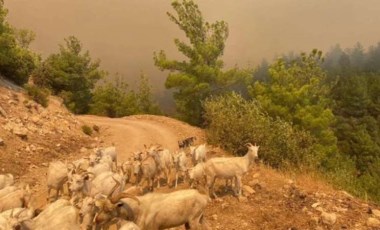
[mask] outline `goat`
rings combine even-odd
[[[6,211],[6,210],[14,208],[22,207],[26,207],[30,204],[31,196],[31,192],[28,184],[25,188],[21,188],[14,191],[0,198],[0,212]]]
[[[120,230],[141,230],[136,224],[130,221],[125,221],[121,226],[119,229]]]
[[[149,191],[153,191],[154,189],[154,184],[156,176],[158,173],[158,167],[156,162],[160,160],[159,159],[154,159],[159,157],[156,155],[151,156],[147,156],[143,161],[135,163],[135,169],[134,174],[135,172],[137,181],[136,179],[138,185],[142,185],[146,180],[147,182]]]
[[[166,180],[166,184],[169,185],[171,170],[173,166],[173,158],[171,154],[168,149],[163,149],[158,145],[154,145],[156,146],[151,146],[147,151],[149,155],[153,157],[156,163],[158,174],[164,174]],[[161,187],[160,186],[160,181],[158,178],[158,183],[157,188]]]
[[[71,163],[76,166],[75,167],[75,168],[84,170],[88,170],[86,169],[91,165],[90,162],[89,158],[82,158],[77,160]]]
[[[49,207],[40,213],[40,215],[35,218],[31,220],[26,220],[20,221],[17,226],[17,229],[26,230],[36,229],[43,230],[58,229],[67,230],[79,230],[80,228],[78,217],[78,212],[76,208],[72,206],[68,203],[59,202],[59,205],[54,205],[55,203],[50,204],[54,206]]]
[[[190,146],[190,153],[192,157],[192,161],[194,166],[199,163],[201,162],[205,162],[206,160],[206,153],[207,151],[206,144],[203,144],[196,147]]]
[[[0,174],[0,190],[6,187],[6,186],[10,186],[14,184],[14,176],[11,174]]]
[[[179,154],[174,157],[174,163],[176,171],[175,178],[175,183],[174,187],[176,188],[178,183],[178,178],[181,173],[184,181],[187,174],[188,166],[188,157],[187,157],[185,152],[181,151]]]
[[[180,149],[183,149],[187,147],[191,146],[196,139],[196,137],[194,136],[192,137],[184,138],[186,139],[182,140],[178,141],[178,145]]]
[[[258,152],[259,146],[253,145],[249,143],[248,145],[247,143],[248,151],[245,156],[241,157],[231,157],[227,158],[223,157],[209,159],[205,164],[205,171],[207,178],[207,186],[209,190],[209,194],[212,194],[215,198],[216,195],[213,188],[216,178],[223,178],[228,179],[235,178],[236,192],[239,197],[241,194],[241,182],[242,176],[246,173],[253,162],[258,159]]]
[[[200,163],[198,164],[189,170],[188,171],[188,176],[190,180],[190,187],[192,188],[194,187],[194,183],[199,183],[203,178],[205,182],[206,181],[206,177],[204,167],[205,167],[205,163]]]
[[[0,190],[0,199],[4,196],[18,189],[16,186],[8,186]]]
[[[126,178],[126,183],[129,183],[133,173],[133,167],[134,169],[133,162],[134,161],[129,160],[124,162],[123,162],[121,166],[121,170]]]
[[[112,189],[115,183],[114,178],[116,178],[116,180],[121,182],[123,186],[119,189],[123,190],[125,184],[123,178],[118,174],[111,172],[104,172],[100,174],[91,180],[89,175],[94,175],[89,172],[85,172],[81,174],[74,174],[71,179],[69,188],[71,192],[72,192],[77,196],[94,196],[100,193],[101,194],[108,195]]]
[[[63,186],[68,180],[68,168],[65,163],[64,163],[60,161],[56,161],[54,162],[50,162],[49,165],[47,173],[47,179],[48,195],[47,200],[49,200],[51,191],[52,189],[56,190],[55,200],[57,200],[59,196],[60,190],[63,195]]]
[[[90,166],[87,170],[87,172],[89,172],[93,173],[95,177],[99,175],[104,172],[111,172],[112,170],[112,164],[110,167],[110,164],[105,162],[101,162],[93,166]]]
[[[0,217],[3,218],[5,218],[7,221],[9,226],[7,227],[10,229],[15,229],[20,221],[31,220],[35,215],[35,209],[33,208],[15,208],[0,213]],[[0,229],[2,229],[1,226]]]
[[[106,155],[107,155],[111,156],[112,160],[115,165],[116,170],[117,168],[117,154],[115,145],[110,147],[102,148],[98,149],[100,148],[95,149],[95,154],[96,152],[97,157],[101,158]]]
[[[199,193],[197,190],[190,189],[186,190],[181,190],[169,193],[150,193],[143,196],[127,197],[131,195],[124,193],[122,193],[110,200],[104,200],[98,214],[94,219],[98,222],[100,218],[103,222],[110,221],[115,218],[120,218],[120,213],[124,214],[123,219],[133,221],[142,229],[156,230],[170,228],[185,225],[187,230],[188,228],[199,229],[200,225],[204,225],[203,212],[209,201],[209,197]]]

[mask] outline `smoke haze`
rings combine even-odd
[[[92,57],[101,59],[102,67],[110,73],[120,73],[132,84],[142,71],[151,79],[157,92],[162,91],[166,74],[159,71],[153,64],[153,51],[166,50],[169,57],[181,58],[173,43],[173,38],[184,38],[182,32],[167,18],[166,11],[173,11],[170,5],[171,1],[163,0],[6,0],[6,6],[9,10],[8,18],[11,24],[19,28],[25,28],[33,30],[37,36],[31,47],[45,57],[58,49],[58,44],[63,44],[63,38],[72,35],[78,37],[90,52]],[[241,67],[253,66],[257,64],[264,58],[270,59],[277,55],[293,51],[309,51],[314,48],[321,49],[326,52],[332,45],[339,43],[343,47],[353,46],[358,40],[366,47],[380,41],[379,19],[380,1],[376,0],[334,0],[201,0],[197,1],[206,21],[224,20],[229,24],[230,34],[223,59],[228,67],[236,64]]]

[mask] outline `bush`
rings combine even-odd
[[[28,84],[24,86],[28,96],[33,100],[44,107],[47,107],[48,105],[49,100],[48,98],[50,94],[49,90],[48,90],[44,88],[40,88],[34,85],[30,85]]]
[[[246,151],[244,144],[250,142],[260,144],[260,158],[273,167],[278,168],[282,168],[290,165],[298,167],[305,165],[311,166],[319,162],[318,155],[314,148],[314,140],[310,134],[304,131],[300,131],[295,129],[287,122],[280,120],[274,120],[262,111],[260,104],[256,101],[247,101],[237,94],[233,93],[228,95],[212,98],[205,101],[204,106],[207,125],[206,134],[207,132],[207,138],[210,143],[218,145],[227,150],[237,155],[243,155]]]
[[[91,127],[87,125],[83,125],[82,128],[83,133],[84,133],[89,136],[91,136],[93,132]]]

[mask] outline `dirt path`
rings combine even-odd
[[[144,145],[155,144],[160,144],[171,151],[176,151],[178,148],[178,140],[191,136],[197,136],[199,142],[204,139],[204,131],[173,119],[164,117],[144,115],[139,116],[133,116],[122,118],[109,118],[93,116],[79,116],[78,118],[85,123],[98,125],[100,127],[102,134],[102,138],[105,146],[114,144],[117,148],[119,160],[124,161],[130,156],[132,152],[143,149]]]

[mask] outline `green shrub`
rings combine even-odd
[[[317,152],[313,149],[314,140],[310,134],[304,131],[295,130],[288,122],[273,119],[263,112],[258,102],[245,100],[238,94],[233,93],[228,95],[212,98],[205,101],[204,106],[207,125],[206,134],[207,132],[207,138],[210,143],[218,145],[227,150],[237,155],[243,155],[246,151],[244,144],[250,142],[260,144],[260,158],[272,166],[278,168],[282,168],[289,165],[300,167],[304,165],[312,166],[319,161]]]
[[[50,94],[49,90],[48,90],[44,88],[40,88],[34,85],[30,85],[28,84],[24,86],[28,96],[33,100],[44,107],[47,107],[48,105],[49,100],[48,98]]]
[[[83,133],[84,133],[89,136],[91,136],[93,132],[91,127],[87,125],[83,125],[82,128]]]

